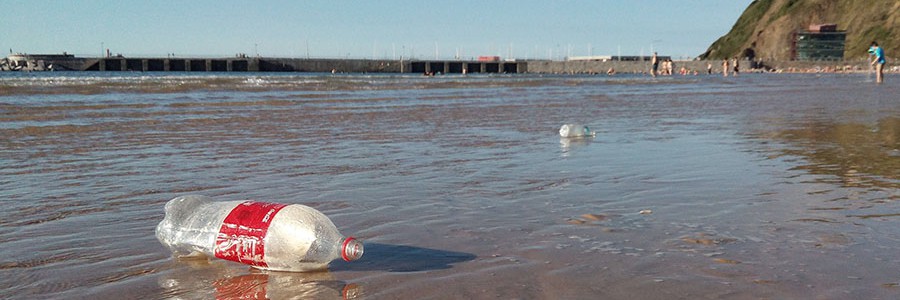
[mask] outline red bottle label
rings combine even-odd
[[[265,260],[265,238],[271,221],[277,212],[287,205],[283,204],[247,201],[236,206],[225,219],[216,238],[215,249],[215,256],[222,259],[238,262],[254,266],[267,267]]]

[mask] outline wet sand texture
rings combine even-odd
[[[900,295],[900,225],[900,180],[900,82],[889,78],[878,87],[861,75],[777,75],[743,74],[739,77],[538,76],[400,77],[395,76],[266,74],[224,75],[123,74],[97,76],[51,73],[0,77],[0,236],[0,295],[14,299],[131,298],[210,298],[517,299],[894,299]],[[334,262],[327,272],[305,274],[262,272],[232,262],[175,260],[152,234],[167,200],[183,194],[202,194],[224,200],[249,199],[311,205],[327,214],[342,232],[366,242],[366,256],[354,263]],[[558,128],[567,123],[587,124],[598,135],[580,139],[560,138]]]

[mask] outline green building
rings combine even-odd
[[[836,31],[837,25],[835,24],[811,25],[809,31],[794,32],[792,43],[792,59],[803,61],[817,61],[821,60],[836,61],[843,60],[846,36],[846,31]]]

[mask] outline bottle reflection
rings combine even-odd
[[[202,261],[182,261],[178,263],[190,266],[174,270],[160,279],[159,285],[166,290],[166,294],[174,298],[199,299],[355,299],[360,296],[361,288],[355,284],[343,282],[335,279],[331,273],[326,271],[305,273],[289,272],[275,272],[252,269],[248,272],[243,268],[235,268],[222,263]]]
[[[574,138],[560,137],[560,145],[563,157],[568,157],[570,154],[570,152],[580,147],[584,147],[590,144],[593,138]]]
[[[215,290],[216,299],[354,299],[358,294],[358,287],[354,284],[348,284],[334,279],[329,272],[303,273],[271,272],[248,274],[233,277],[228,277],[212,282]]]

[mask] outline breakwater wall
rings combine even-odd
[[[354,73],[367,72],[401,72],[403,68],[400,61],[384,60],[338,59],[304,59],[282,58],[117,58],[89,59],[79,68],[84,71],[100,71],[183,72],[350,72]],[[74,65],[72,69],[80,69]]]
[[[532,60],[527,62],[527,73],[557,74],[590,74],[605,73],[612,70],[618,73],[649,73],[651,66],[650,61],[548,61]],[[865,71],[869,69],[869,63],[863,60],[827,61],[761,61],[739,60],[739,72],[765,71],[770,72],[774,71],[787,72],[842,72]],[[696,60],[692,61],[674,61],[673,73],[678,74],[683,67],[690,73],[696,72],[705,74],[710,66],[713,73],[721,73],[723,68],[723,62],[719,60]]]
[[[559,74],[589,74],[606,73],[613,70],[617,73],[649,73],[651,66],[650,61],[617,61],[613,60],[603,61],[549,61],[533,60],[535,61],[528,61],[528,73]],[[713,72],[721,72],[721,62],[716,63],[711,61],[674,61],[673,72],[677,72],[683,67],[690,70],[694,70],[706,72],[707,68],[707,63],[712,63]]]
[[[42,64],[54,65],[56,70],[99,71],[179,72],[328,72],[351,73],[424,73],[441,74],[464,73],[527,73],[527,61],[490,61],[438,60],[382,60],[360,59],[315,59],[248,57],[224,58],[142,58],[108,57],[106,58],[78,58],[54,61],[41,61]]]
[[[308,59],[286,58],[135,58],[114,57],[110,58],[91,58],[61,62],[55,64],[65,70],[99,71],[186,72],[326,72],[349,73],[425,73],[441,74],[464,73],[525,73],[527,62],[494,62],[447,60],[381,60],[359,59]]]

